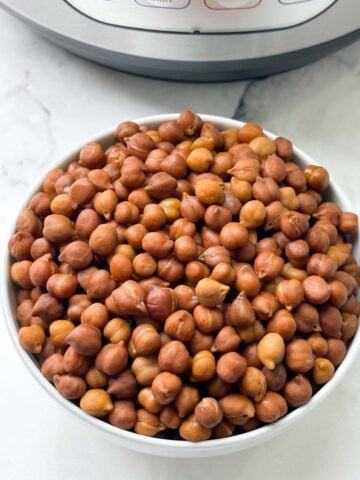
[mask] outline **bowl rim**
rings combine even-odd
[[[165,439],[145,436],[118,428],[100,419],[88,415],[76,405],[61,395],[52,384],[42,374],[33,356],[22,349],[18,342],[18,328],[11,304],[12,286],[8,273],[11,260],[7,247],[7,241],[4,241],[1,262],[2,270],[0,280],[2,310],[8,332],[16,351],[31,374],[47,393],[68,411],[86,423],[103,432],[115,441],[124,440],[124,446],[128,448],[141,449],[141,445],[147,448],[148,453],[162,454],[161,449],[166,448],[169,456],[189,452],[193,456],[206,452],[216,454],[245,449],[261,443],[285,430],[304,415],[310,412],[324,400],[338,385],[354,361],[358,353],[360,342],[360,327],[357,331],[351,342],[343,362],[338,366],[332,379],[318,390],[308,403],[292,411],[274,423],[263,426],[258,429],[229,437],[220,439],[213,439],[195,443],[190,441]],[[16,220],[19,214],[28,204],[32,196],[39,191],[44,177],[47,172],[55,168],[60,168],[75,159],[83,145],[89,142],[107,143],[112,136],[115,127],[111,127],[86,140],[46,166],[38,182],[28,189],[27,193],[17,212],[15,219],[6,232],[6,240],[14,233]],[[203,121],[216,123],[221,129],[240,128],[245,122],[215,115],[199,114]],[[155,126],[160,123],[178,118],[179,113],[172,113],[141,117],[133,122]],[[337,184],[331,179],[331,189],[340,200],[342,209],[351,210],[351,204]],[[294,158],[303,165],[308,164],[317,164],[311,157],[294,145]],[[264,133],[273,139],[278,136],[264,129]]]

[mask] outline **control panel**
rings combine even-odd
[[[212,32],[216,33],[225,32],[243,32],[285,28],[297,25],[307,21],[321,13],[333,4],[336,0],[90,0],[65,0],[72,6],[80,12],[100,22],[113,25],[141,29],[175,32]]]

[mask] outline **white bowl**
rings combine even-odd
[[[10,258],[6,248],[3,253],[1,279],[1,302],[8,331],[18,353],[32,375],[51,397],[57,401],[62,407],[73,415],[75,419],[79,419],[91,429],[93,435],[100,435],[121,446],[149,454],[172,457],[204,457],[231,453],[253,447],[274,437],[293,425],[322,402],[336,387],[342,379],[357,355],[360,342],[360,328],[356,333],[344,361],[337,369],[333,378],[318,391],[306,405],[296,409],[275,423],[264,426],[256,430],[223,439],[217,439],[196,443],[184,441],[153,438],[144,436],[117,428],[108,423],[88,415],[77,406],[62,396],[56,389],[41,373],[39,367],[34,358],[19,346],[17,333],[18,329],[16,318],[16,302],[14,288],[9,278]],[[337,203],[345,211],[351,210],[351,206],[343,192],[332,181],[327,196]],[[234,128],[240,128],[244,123],[218,116],[201,115],[203,120],[213,122],[221,129]],[[177,118],[178,114],[164,114],[137,119],[137,123],[156,127],[162,122]],[[56,167],[65,167],[77,158],[80,147],[48,167],[47,171]],[[303,167],[308,164],[317,163],[310,157],[295,146],[294,151],[296,161]],[[89,141],[98,141],[105,146],[110,145],[113,141],[113,127]],[[31,198],[41,188],[40,180],[29,192],[18,214],[26,207]],[[266,132],[270,138],[277,138],[273,133]],[[9,232],[8,239],[15,229],[14,224]],[[358,245],[353,251],[358,256]]]

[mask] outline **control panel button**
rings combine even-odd
[[[291,4],[302,3],[310,1],[313,1],[311,0],[277,0],[281,3],[286,5],[287,4]]]
[[[241,9],[246,9],[253,8],[257,6],[261,3],[261,0],[204,0],[205,5],[209,8],[214,10]]]
[[[177,9],[181,9],[185,8],[190,4],[190,0],[135,0],[136,2],[137,3],[143,6],[160,8]]]

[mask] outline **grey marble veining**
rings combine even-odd
[[[7,230],[29,186],[47,170],[49,163],[98,132],[125,119],[188,108],[201,112],[223,115],[260,123],[266,128],[288,137],[328,168],[336,180],[346,191],[358,212],[360,204],[360,158],[359,147],[360,117],[360,43],[354,44],[313,64],[294,71],[254,81],[203,85],[170,83],[135,77],[92,64],[51,45],[7,14],[0,11],[0,227],[2,232]],[[0,477],[8,480],[45,479],[94,480],[121,477],[137,480],[188,479],[207,480],[244,478],[278,480],[319,480],[358,479],[360,466],[358,447],[360,443],[360,365],[355,365],[337,390],[315,411],[294,428],[274,441],[242,453],[221,458],[191,461],[152,458],[122,449],[90,435],[83,425],[77,423],[42,391],[21,363],[0,321]],[[2,244],[7,239],[3,233]]]

